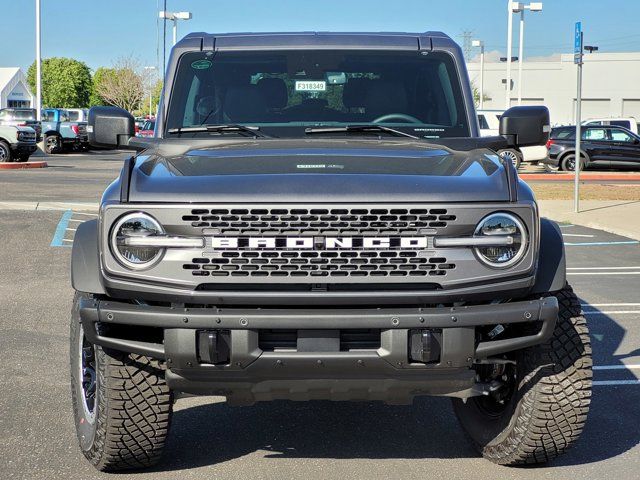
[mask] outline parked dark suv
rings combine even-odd
[[[582,163],[581,168],[640,168],[640,137],[625,128],[616,126],[581,126],[581,151],[580,155]],[[575,170],[576,157],[575,152],[575,141],[576,127],[572,126],[553,128],[547,146],[549,153],[549,158],[543,162],[554,168],[569,171]]]
[[[305,33],[285,34],[190,34],[172,49],[153,138],[134,137],[134,117],[116,107],[94,107],[89,114],[88,136],[92,146],[136,149],[103,195],[98,218],[79,225],[73,244],[71,279],[76,292],[71,315],[71,383],[78,440],[85,457],[100,470],[146,467],[157,461],[167,438],[175,393],[225,396],[235,406],[270,400],[372,400],[409,404],[416,395],[450,396],[461,424],[485,458],[505,466],[544,462],[562,453],[577,440],[585,424],[591,396],[590,338],[578,299],[566,281],[563,237],[557,225],[541,217],[531,189],[519,179],[513,163],[496,155],[499,150],[546,144],[550,113],[542,106],[514,107],[501,115],[499,136],[481,138],[462,50],[444,33]]]

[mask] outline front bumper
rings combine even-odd
[[[558,315],[558,303],[554,296],[536,300],[497,304],[458,307],[359,309],[296,309],[176,308],[151,306],[84,298],[80,305],[80,317],[88,340],[103,347],[165,359],[167,366],[166,380],[172,389],[188,393],[225,395],[233,404],[249,404],[259,400],[287,399],[382,400],[394,403],[407,403],[416,395],[444,395],[464,398],[482,394],[488,386],[476,384],[473,364],[499,354],[528,347],[545,341],[552,335]],[[364,328],[380,330],[380,346],[376,349],[316,351],[303,350],[269,351],[260,348],[260,332],[273,329],[333,331]],[[409,333],[418,329],[441,332],[441,351],[436,363],[422,363],[411,361]],[[204,330],[227,331],[229,335],[229,361],[222,365],[203,362],[198,347],[198,334]],[[526,323],[538,326],[530,334],[489,341],[478,341],[477,327]],[[144,331],[143,327],[162,329],[162,343],[152,343],[132,339],[130,335],[110,336],[109,331],[125,332],[128,328]]]
[[[31,154],[37,150],[37,145],[33,142],[23,142],[19,141],[11,145],[11,150],[17,154]]]

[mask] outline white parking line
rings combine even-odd
[[[75,211],[73,213],[74,215],[78,215],[91,216],[97,217],[98,215],[99,214],[90,213]]]
[[[583,307],[592,307],[611,306],[640,306],[640,303],[584,303],[580,305]]]
[[[567,267],[567,270],[619,270],[628,269],[626,270],[635,269],[640,269],[640,266],[615,266],[613,267]]]
[[[604,380],[600,381],[594,381],[592,382],[593,386],[602,386],[625,385],[640,385],[640,380]]]
[[[614,272],[567,272],[568,275],[640,275],[640,271],[629,272],[625,271],[624,272],[618,271]]]
[[[619,365],[602,365],[592,366],[593,370],[608,370],[627,369],[631,370],[636,369],[640,369],[640,364],[631,364],[627,365],[625,364],[621,364]]]
[[[594,236],[595,235],[581,234],[573,234],[563,233],[562,235],[566,237],[578,237],[593,238]]]
[[[599,315],[620,314],[640,314],[640,310],[622,310],[614,311],[616,310],[610,311],[597,311],[593,310],[595,311],[583,311],[583,315]]]
[[[575,225],[571,224],[564,224],[559,226],[561,227],[559,228],[565,228],[572,227]]]

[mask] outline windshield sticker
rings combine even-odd
[[[199,70],[203,70],[208,69],[211,67],[212,63],[210,60],[203,59],[199,60],[198,60],[191,63],[191,67],[194,69]]]
[[[295,91],[309,91],[313,92],[320,91],[326,91],[326,81],[295,81]]]

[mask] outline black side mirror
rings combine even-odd
[[[510,146],[519,147],[545,145],[548,140],[550,132],[550,117],[547,107],[541,106],[522,106],[518,107],[513,107],[504,112],[500,119],[499,134],[505,138]]]
[[[93,147],[114,148],[127,148],[129,141],[135,134],[135,121],[133,116],[127,111],[117,107],[100,106],[98,107],[93,107],[89,110],[87,130],[89,142]]]

